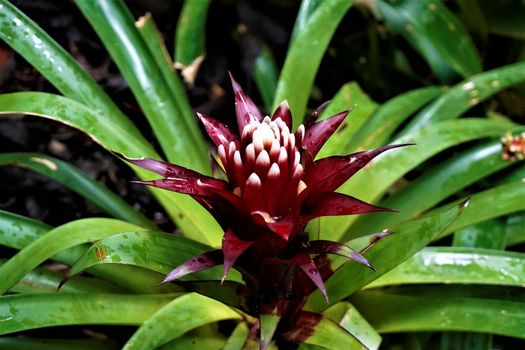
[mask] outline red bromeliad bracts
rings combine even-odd
[[[225,230],[221,249],[199,255],[177,267],[165,278],[164,282],[175,280],[187,274],[220,264],[224,265],[223,282],[230,268],[234,266],[242,273],[251,296],[250,311],[256,314],[282,317],[279,327],[289,334],[308,295],[317,287],[328,300],[323,281],[332,274],[325,254],[338,254],[371,267],[369,263],[361,254],[338,242],[324,241],[309,241],[304,226],[312,219],[323,216],[348,215],[392,210],[377,207],[354,198],[334,191],[381,152],[404,145],[394,145],[343,156],[336,156],[315,160],[316,155],[326,141],[343,121],[350,111],[346,111],[321,121],[315,121],[325,106],[320,106],[305,123],[292,132],[292,116],[286,101],[279,106],[272,117],[264,116],[232,77],[239,133],[234,132],[226,125],[207,116],[198,115],[215,145],[228,181],[213,178],[176,165],[150,159],[126,159],[132,163],[161,175],[163,179],[140,183],[190,195],[208,210]],[[277,324],[261,338],[261,348],[267,348]],[[261,335],[265,326],[261,318]]]

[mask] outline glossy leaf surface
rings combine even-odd
[[[240,319],[241,317],[238,313],[223,304],[204,296],[194,293],[190,293],[177,298],[161,308],[156,313],[146,320],[127,342],[124,346],[122,350],[146,350],[153,349],[170,341],[190,330],[203,325],[227,319]]]
[[[118,151],[130,157],[143,157],[160,158],[149,144],[142,142],[121,128],[120,124],[104,121],[90,109],[72,100],[57,95],[34,92],[23,92],[0,95],[1,114],[23,113],[55,120],[81,130],[87,134],[102,146],[111,151]],[[222,235],[222,230],[209,213],[191,198],[178,194],[152,189],[152,192],[181,229],[189,237],[219,246]],[[137,168],[133,168],[142,179],[152,179],[152,173]],[[117,134],[122,136],[118,138],[113,136]]]
[[[491,70],[481,73],[453,86],[445,93],[418,113],[402,131],[400,135],[405,135],[423,126],[445,120],[458,118],[465,112],[474,106],[507,87],[525,80],[525,62],[520,62]]]
[[[30,169],[51,178],[90,201],[111,215],[115,217],[143,227],[152,229],[156,227],[141,213],[136,210],[128,204],[119,196],[89,177],[86,173],[72,165],[53,157],[37,153],[23,153],[4,153],[0,154],[0,165],[15,165]]]
[[[523,312],[525,306],[524,302],[503,300],[452,296],[445,298],[441,295],[427,296],[423,294],[415,296],[390,294],[386,292],[376,291],[364,291],[351,297],[351,302],[356,306],[378,331],[382,333],[399,332],[445,331],[462,331],[483,332],[525,339],[525,316]],[[381,310],[380,314],[377,310]]]
[[[89,324],[110,325],[140,325],[166,304],[173,300],[176,294],[151,295],[101,294],[91,293],[76,293],[74,294],[44,294],[12,295],[0,297],[0,314],[3,320],[0,330],[0,335],[31,329],[54,326],[67,325],[85,325]],[[34,318],[36,312],[40,317]]]
[[[59,252],[74,246],[93,241],[124,231],[132,230],[141,228],[131,224],[113,219],[91,218],[71,222],[54,229],[43,235],[23,249],[0,267],[0,275],[4,276],[0,282],[0,294],[4,294],[8,290],[26,274],[47,259]]]
[[[397,267],[366,286],[366,288],[376,288],[390,285],[405,284],[432,284],[439,283],[474,284],[479,285],[486,284],[516,286],[521,286],[525,284],[525,277],[523,273],[525,266],[525,254],[477,248],[451,247],[427,247]]]
[[[280,75],[275,98],[273,104],[275,109],[285,98],[289,102],[294,118],[294,125],[299,125],[303,120],[307,102],[313,82],[322,58],[335,31],[339,23],[348,9],[352,5],[353,1],[349,0],[333,0],[323,2],[318,6],[308,20],[303,30],[296,35],[288,51],[286,59]],[[310,58],[307,60],[303,59],[306,55]]]
[[[330,301],[328,305],[318,290],[311,294],[305,308],[314,311],[321,311],[347,297],[403,262],[428,244],[455,221],[464,209],[464,204],[446,211],[442,210],[432,216],[427,216],[403,223],[392,229],[395,233],[379,241],[365,256],[376,268],[375,272],[362,265],[354,263],[347,264],[338,269],[325,283]],[[342,261],[333,259],[341,265]],[[344,284],[346,288],[339,288]]]

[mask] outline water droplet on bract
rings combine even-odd
[[[314,275],[317,274],[318,271],[316,271],[318,270],[313,268],[309,270],[309,273]]]
[[[200,257],[196,259],[198,260],[197,261],[200,263],[205,263],[206,261],[204,258]]]

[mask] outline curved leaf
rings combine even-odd
[[[431,86],[408,91],[389,100],[380,106],[367,121],[357,132],[349,142],[349,148],[356,150],[366,150],[384,146],[399,126],[416,111],[443,92],[443,88]]]
[[[487,220],[509,214],[525,210],[525,184],[521,179],[513,182],[501,185],[475,194],[470,197],[470,203],[460,218],[455,222],[440,235],[440,238],[458,230],[478,223]],[[430,212],[442,211],[455,205],[454,202],[438,208]]]
[[[103,238],[119,232],[140,229],[139,227],[131,224],[113,219],[93,218],[74,221],[61,226],[46,233],[23,249],[5,263],[0,268],[0,276],[4,276],[0,281],[0,294],[4,293],[8,290],[27,273],[58,252],[64,250],[73,246]]]
[[[400,34],[424,56],[434,72],[444,80],[449,80],[449,66],[466,78],[481,71],[482,67],[480,57],[473,42],[460,20],[439,0],[425,0],[413,1],[407,0],[391,1],[381,0],[377,2],[377,10],[384,18],[386,24]],[[449,39],[454,36],[454,41]]]
[[[145,43],[153,57],[167,84],[174,102],[178,110],[184,117],[184,119],[189,120],[192,125],[196,116],[189,102],[185,87],[176,70],[165,45],[163,38],[150,14],[148,13],[139,19],[135,24]],[[203,137],[199,130],[193,131],[198,133],[197,138]]]
[[[492,120],[469,118],[462,120],[446,121],[438,124],[419,129],[413,133],[394,141],[395,144],[413,143],[417,145],[397,150],[388,152],[372,161],[369,166],[361,170],[338,190],[367,202],[375,202],[391,186],[404,175],[421,163],[436,154],[450,147],[466,142],[487,137],[499,136],[514,125]],[[321,226],[323,230],[330,234],[330,238],[342,237],[346,240],[368,232],[348,231],[348,227],[358,218],[357,217],[323,218]]]
[[[15,293],[57,293],[57,287],[64,276],[62,273],[52,271],[42,268],[37,268],[27,274],[8,291]],[[128,290],[95,278],[82,277],[77,279],[70,284],[61,289],[60,292],[65,293],[87,293],[91,292],[106,293],[126,293]],[[5,260],[0,260],[0,264],[4,264]]]
[[[96,276],[112,282],[133,291],[141,293],[153,293],[172,292],[180,290],[174,285],[157,286],[162,276],[152,272],[144,270],[139,270],[132,266],[101,266],[90,269],[90,273]],[[53,228],[50,226],[29,218],[7,212],[0,211],[0,244],[17,249],[21,249],[27,246]],[[80,245],[58,252],[49,259],[69,265],[73,265],[82,255],[89,248],[85,245]],[[56,283],[55,290],[58,285]]]
[[[106,339],[96,339],[92,338],[88,339],[59,339],[33,338],[15,336],[13,337],[0,337],[0,348],[12,350],[26,350],[30,349],[47,350],[91,350],[95,349],[100,350],[118,350],[119,348],[116,342]]]
[[[375,272],[360,264],[347,264],[338,269],[325,283],[330,302],[327,304],[320,292],[316,291],[311,294],[305,306],[307,310],[321,311],[347,297],[403,262],[428,244],[455,221],[459,215],[465,208],[466,202],[461,205],[447,211],[442,210],[434,214],[403,223],[393,228],[394,234],[381,239],[365,256],[376,268]],[[341,266],[344,261],[338,257],[332,259]],[[346,288],[341,288],[342,284]]]
[[[380,214],[374,215],[373,219],[364,217],[357,219],[352,229],[358,232],[373,232],[413,217],[431,208],[458,191],[475,182],[511,165],[511,162],[501,160],[501,146],[499,140],[484,143],[471,148],[433,167],[398,191],[381,202],[382,207],[398,209],[399,213],[395,215],[388,215]]]
[[[131,134],[127,133],[119,124],[103,120],[89,108],[74,101],[57,95],[35,92],[20,92],[0,95],[0,115],[16,113],[30,114],[58,121],[78,129],[86,133],[102,146],[111,151],[117,151],[129,157],[147,157],[159,159],[159,157],[150,145],[144,145]],[[208,212],[190,197],[172,192],[168,192],[155,189],[151,189],[152,192],[181,229],[189,237],[218,246],[222,236],[222,230]],[[143,179],[148,180],[153,176],[151,172],[133,166],[134,171]]]
[[[507,245],[510,246],[520,244],[525,242],[525,217],[524,213],[519,213],[509,217],[506,221],[505,229],[505,233],[507,240]]]
[[[323,314],[337,323],[361,342],[367,350],[377,350],[381,344],[382,338],[353,305],[347,302],[339,302],[323,312]]]
[[[161,308],[172,300],[178,294],[146,295],[79,293],[73,294],[29,294],[4,296],[0,297],[0,320],[2,320],[1,335],[37,328],[66,325],[85,325],[89,324],[110,325],[140,325]],[[35,318],[35,314],[40,315]]]
[[[435,101],[419,112],[403,130],[399,135],[406,135],[419,128],[428,124],[434,124],[441,121],[458,118],[465,112],[482,101],[507,87],[525,80],[525,62],[520,62],[481,73],[451,87],[449,91],[443,94]]]
[[[429,296],[421,295],[413,296],[399,295],[378,291],[364,291],[351,296],[351,301],[363,314],[376,330],[382,333],[399,332],[444,331],[465,331],[489,333],[525,339],[525,315],[523,311],[525,307],[525,303],[514,301],[448,296],[444,299],[442,295]]]
[[[320,121],[345,110],[352,110],[322,148],[318,156],[320,158],[336,155],[346,155],[356,150],[352,147],[354,135],[362,126],[367,124],[369,119],[379,105],[369,97],[360,87],[356,82],[351,82],[342,86],[319,117]]]
[[[210,169],[204,139],[199,130],[197,119],[190,116],[182,115],[171,97],[167,84],[150,52],[135,26],[134,20],[129,10],[122,1],[76,0],[76,4],[92,25],[112,57],[140,105],[152,128],[168,160],[204,173],[209,173]]]
[[[261,48],[259,53],[255,60],[252,75],[264,104],[265,110],[270,111],[272,106],[274,96],[277,85],[278,75],[278,69],[269,47],[263,45]]]
[[[240,315],[225,305],[207,297],[194,293],[190,293],[182,296],[172,301],[160,309],[146,321],[142,325],[124,345],[123,350],[147,350],[156,348],[194,328],[207,324],[227,319],[241,319]]]
[[[0,165],[7,165],[11,164],[27,168],[49,177],[89,200],[107,213],[115,217],[146,228],[154,229],[155,227],[144,215],[136,210],[128,204],[120,197],[89,177],[88,175],[81,170],[71,165],[56,158],[42,154],[36,153],[0,153]]]
[[[289,49],[280,75],[276,93],[273,104],[274,110],[285,99],[289,102],[294,118],[294,125],[298,126],[303,120],[307,103],[316,73],[320,64],[321,60],[336,29],[346,12],[352,4],[353,0],[330,0],[320,3],[310,17],[302,31],[296,35]]]
[[[1,26],[0,37],[30,63],[64,95],[89,107],[105,122],[118,124],[125,132],[130,134],[144,146],[148,144],[136,127],[118,108],[104,91],[68,53],[41,28],[7,0],[0,0],[0,26]]]
[[[512,286],[520,286],[525,285],[525,254],[493,250],[489,249],[453,247],[428,247],[423,250],[392,270],[366,286],[366,288],[376,288],[391,285],[406,284],[455,283],[480,285],[485,284]]]
[[[283,334],[283,338],[299,343],[303,343],[316,346],[320,346],[326,349],[337,350],[342,349],[357,350],[363,349],[363,344],[349,332],[338,324],[330,319],[324,316],[308,312],[304,312],[297,318],[297,327]]]
[[[205,56],[205,31],[206,19],[210,0],[190,1],[184,1],[180,16],[177,22],[175,45],[175,61],[185,67],[189,66],[201,57]]]
[[[211,250],[208,246],[199,243],[176,235],[152,231],[137,231],[125,232],[102,239],[91,246],[81,258],[70,269],[69,274],[73,276],[88,268],[102,264],[121,264],[138,266],[164,274],[168,273],[175,267],[203,252]],[[222,268],[212,268],[190,276],[191,279],[199,279],[220,280],[222,276]],[[232,270],[229,280],[240,281],[239,275]]]
[[[235,328],[231,334],[223,350],[242,350],[245,343],[249,334],[249,330],[248,325],[244,322],[240,322]]]

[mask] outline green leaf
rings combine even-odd
[[[510,246],[516,245],[525,242],[525,213],[516,213],[518,214],[511,215],[506,221],[505,229],[505,233],[507,240],[507,245]]]
[[[127,230],[100,240],[93,244],[69,271],[71,277],[91,267],[102,264],[122,264],[139,266],[165,275],[177,266],[199,254],[211,250],[212,248],[197,242],[176,235],[153,231],[133,231]],[[208,269],[190,276],[200,276],[200,279],[220,280],[222,276],[222,268],[220,269]],[[229,279],[238,274],[232,273]]]
[[[145,216],[128,204],[120,197],[89,177],[88,175],[81,170],[71,165],[56,158],[42,154],[36,153],[0,153],[0,165],[15,165],[27,168],[49,177],[89,200],[94,204],[109,214],[115,217],[146,228],[154,229],[156,227]]]
[[[353,305],[347,302],[339,302],[323,312],[324,315],[328,317],[337,323],[356,338],[363,344],[366,349],[373,350],[377,350],[381,344],[382,338]]]
[[[472,107],[476,105],[498,92],[512,85],[525,80],[525,62],[520,62],[481,73],[451,87],[449,91],[443,94],[435,101],[426,107],[413,118],[400,134],[405,135],[427,124],[434,124],[440,121],[457,118]]]
[[[363,349],[363,345],[350,333],[331,319],[317,314],[318,320],[313,326],[306,324],[300,324],[301,329],[300,333],[307,332],[311,333],[304,339],[301,339],[301,342],[307,344],[321,347],[326,349],[337,350],[341,349],[358,350]],[[303,334],[299,334],[299,338],[303,336]]]
[[[32,338],[16,336],[12,337],[0,337],[0,348],[8,350],[30,350],[34,349],[43,350],[91,350],[95,349],[100,350],[118,350],[119,348],[116,342],[109,339],[97,339],[93,338],[87,339],[58,339]]]
[[[84,132],[106,149],[122,153],[129,157],[150,157],[160,159],[150,144],[143,144],[131,134],[126,133],[119,124],[103,120],[89,108],[74,101],[57,95],[35,92],[20,92],[0,95],[1,115],[16,113],[30,114],[58,121],[76,128]],[[184,233],[188,237],[220,247],[222,230],[209,213],[199,204],[188,196],[152,188],[152,192]],[[155,176],[150,172],[136,167],[132,167],[141,178],[148,180]]]
[[[279,79],[273,104],[274,110],[285,98],[290,106],[294,117],[293,124],[297,126],[303,121],[307,103],[310,94],[314,79],[322,58],[335,31],[338,25],[353,2],[352,0],[328,0],[319,4],[312,15],[308,19],[306,25],[303,29],[294,39],[288,51]]]
[[[350,148],[364,150],[373,149],[385,145],[398,127],[415,112],[430,101],[439,95],[444,90],[439,87],[430,86],[412,90],[397,96],[389,100],[380,106],[367,121],[357,132],[350,141]],[[350,114],[349,118],[353,117]]]
[[[183,5],[180,16],[177,23],[175,43],[175,61],[183,66],[187,67],[204,57],[206,53],[205,46],[205,31],[206,19],[210,0],[202,0],[196,1],[186,0]]]
[[[497,137],[514,125],[485,119],[469,118],[461,120],[445,121],[438,124],[422,128],[402,138],[393,141],[394,144],[413,143],[417,145],[387,152],[374,160],[368,166],[361,170],[338,190],[344,193],[349,194],[365,201],[372,202],[377,200],[399,179],[424,161],[448,148],[465,142],[488,137]],[[358,217],[352,216],[350,217],[342,217],[322,218],[321,225],[323,231],[330,235],[329,240],[334,238],[338,241],[341,236],[345,240],[370,232],[349,231],[349,227]],[[372,220],[374,214],[369,214]]]
[[[204,173],[210,173],[210,168],[206,149],[202,136],[198,138],[196,117],[192,120],[181,115],[171,97],[169,89],[165,80],[149,50],[134,24],[134,19],[122,0],[110,1],[94,0],[75,0],[76,4],[91,24],[109,52],[136,98],[153,130],[168,160]]]
[[[472,40],[461,22],[440,0],[421,0],[417,1],[403,0],[393,1],[379,0],[377,4],[377,9],[389,27],[403,36],[417,50],[422,54],[435,73],[443,80],[450,79],[449,66],[464,77],[468,77],[474,74],[481,72],[482,68],[480,57]],[[455,40],[450,40],[451,36]]]
[[[361,312],[379,333],[403,332],[442,331],[464,331],[488,333],[525,339],[525,315],[523,311],[525,307],[525,303],[513,301],[463,297],[437,295],[427,296],[421,293],[411,296],[379,291],[364,291],[351,296],[351,301]],[[439,288],[435,291],[439,293]]]
[[[146,321],[143,324],[124,345],[123,350],[144,350],[153,349],[158,347],[194,328],[207,324],[227,319],[241,319],[240,315],[225,305],[207,297],[195,293],[191,293],[182,296],[172,301],[160,309]]]
[[[512,163],[501,160],[501,146],[499,140],[481,143],[432,167],[416,179],[380,203],[380,206],[400,210],[396,215],[379,213],[371,217],[364,216],[358,219],[352,227],[355,231],[368,233],[380,230],[391,225],[408,219],[426,211],[460,190],[494,173],[511,165]]]
[[[362,265],[355,263],[348,263],[337,270],[325,283],[330,302],[327,304],[320,292],[316,291],[310,295],[306,305],[306,310],[321,311],[347,297],[403,262],[420,250],[433,240],[443,231],[453,223],[464,209],[464,204],[449,210],[442,210],[437,213],[403,223],[392,229],[395,234],[384,238],[378,242],[366,257],[377,270],[373,271]],[[334,261],[344,262],[344,259],[334,258]],[[342,284],[346,288],[341,288]]]
[[[403,263],[366,286],[366,288],[375,288],[393,285],[408,284],[473,284],[482,285],[487,284],[509,286],[521,286],[525,284],[525,277],[523,273],[525,266],[525,254],[487,249],[456,247],[427,247]]]
[[[141,228],[134,225],[114,219],[96,218],[89,218],[75,221],[65,224],[46,233],[23,249],[5,263],[0,268],[0,275],[4,276],[0,282],[0,294],[4,294],[8,290],[26,274],[50,257],[59,252],[68,248],[84,243],[100,239],[122,231],[136,230]]]
[[[377,108],[378,104],[369,97],[359,86],[356,82],[351,82],[342,86],[333,99],[321,115],[319,119],[321,120],[334,115],[345,110],[352,109],[350,113],[331,137],[330,137],[322,148],[318,156],[320,158],[336,155],[345,155],[350,153],[355,150],[355,145],[352,140],[354,136],[361,126],[365,125],[372,114]]]
[[[156,273],[149,271],[138,269],[132,266],[116,266],[103,266],[91,268],[90,273],[96,276],[112,282],[133,291],[141,293],[162,293],[178,291],[175,285],[165,285],[159,288],[158,283],[162,276]],[[0,244],[17,249],[21,249],[27,246],[52,229],[52,227],[37,221],[11,213],[0,211]],[[85,245],[80,245],[58,252],[49,259],[69,265],[73,265],[85,252],[89,247]]]
[[[86,325],[90,324],[107,325],[140,325],[166,304],[172,300],[177,294],[148,295],[137,295],[115,294],[76,293],[74,294],[36,294],[10,295],[0,297],[0,317],[2,324],[0,335],[8,334],[25,330],[46,327],[66,325]]]
[[[159,350],[204,350],[202,349],[211,350],[224,350],[226,339],[222,333],[217,330],[211,329],[210,324],[193,330],[192,330],[160,347],[156,348]]]
[[[191,106],[184,86],[176,70],[164,43],[163,38],[150,14],[148,13],[136,22],[136,26],[150,52],[166,83],[178,112],[183,116],[184,120],[187,120],[192,133],[192,137],[204,144],[202,132],[197,126],[195,122],[196,116]],[[207,168],[202,171],[209,171]]]
[[[517,181],[501,185],[475,194],[470,197],[469,206],[464,211],[461,217],[442,233],[441,237],[445,236],[460,229],[476,224],[483,221],[509,214],[525,210],[525,184],[521,179]],[[431,213],[452,207],[455,203],[451,203],[443,206],[431,211]]]
[[[278,75],[278,69],[272,54],[270,50],[267,46],[263,45],[258,55],[255,60],[252,75],[262,99],[266,110],[270,112],[277,85]]]
[[[140,143],[144,146],[148,144],[136,127],[118,108],[103,90],[71,56],[42,29],[7,0],[0,0],[0,27],[1,25],[0,37],[32,65],[52,84],[64,95],[87,106],[106,123],[117,124],[125,132],[130,134]]]
[[[290,41],[290,45],[298,35],[300,33],[306,28],[308,21],[312,15],[322,2],[322,0],[302,0],[300,6],[294,25]]]
[[[470,247],[491,249],[500,250],[504,250],[506,245],[506,232],[504,223],[501,220],[493,219],[478,223],[474,225],[466,227],[454,233],[452,245],[456,247]]]
[[[27,274],[8,291],[15,293],[57,293],[57,287],[65,274],[42,268],[37,268]],[[129,292],[128,290],[117,286],[102,280],[90,277],[79,277],[60,290],[61,293],[87,293],[91,292],[106,293],[124,293]],[[1,260],[0,263],[3,264],[6,260]]]
[[[244,322],[240,322],[235,328],[231,334],[223,350],[242,350],[245,343],[247,339],[249,332],[248,325]]]

